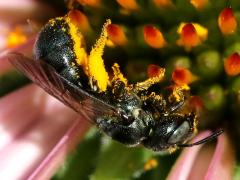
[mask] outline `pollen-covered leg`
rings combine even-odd
[[[173,103],[168,106],[167,111],[171,113],[178,110],[179,109],[184,105],[185,101],[184,99],[181,100]]]
[[[89,56],[88,59],[88,74],[90,78],[90,83],[90,84],[94,84],[91,81],[96,81],[96,82],[98,89],[99,92],[103,92],[106,91],[108,83],[109,83],[109,77],[104,65],[104,62],[102,58],[103,52],[107,39],[107,31],[106,29],[109,24],[111,24],[111,22],[110,20],[106,20],[108,21],[104,24],[102,32],[99,39],[97,41],[95,45],[91,51]]]
[[[158,75],[153,77],[151,77],[148,79],[142,82],[136,83],[135,86],[135,90],[138,91],[142,91],[146,90],[153,85],[162,81],[164,77],[165,71],[165,69],[164,68],[160,68],[159,71]]]
[[[175,85],[177,86],[173,86],[173,91],[171,95],[169,96],[169,100],[170,102],[175,101],[179,102],[180,101],[184,100],[184,99],[186,95],[188,91],[189,93],[190,87],[187,85],[179,86]]]
[[[147,109],[148,107],[148,109],[151,108],[154,112],[154,110],[159,113],[161,113],[165,110],[166,106],[166,102],[164,98],[160,95],[156,94],[157,93],[152,92],[149,96],[145,97],[144,103]]]
[[[127,126],[128,125],[122,125],[124,124],[120,121],[118,121],[110,117],[102,117],[98,119],[96,123],[100,130],[101,130],[113,139],[126,145],[133,146],[140,144],[143,139],[144,139],[148,132],[147,131],[145,128],[141,128],[135,123],[133,123]]]
[[[168,98],[168,104],[167,111],[169,112],[173,112],[179,109],[184,105],[185,101],[186,100],[190,89],[189,86],[185,85],[181,86],[173,86],[172,92]]]

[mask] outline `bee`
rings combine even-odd
[[[217,131],[211,135],[197,142],[190,144],[185,143],[196,133],[197,127],[197,118],[195,112],[182,112],[181,108],[184,104],[186,100],[184,87],[176,87],[170,95],[166,96],[157,91],[153,91],[151,87],[161,82],[164,76],[165,68],[160,68],[159,74],[144,81],[133,84],[129,84],[127,80],[121,72],[118,64],[116,62],[112,67],[113,72],[111,78],[105,68],[104,63],[102,58],[103,50],[107,40],[107,33],[106,28],[111,22],[109,19],[103,26],[102,32],[99,38],[88,55],[85,47],[84,37],[79,28],[77,21],[79,13],[77,10],[71,10],[68,14],[63,17],[58,17],[51,20],[42,28],[37,37],[33,50],[34,58],[29,58],[19,53],[12,53],[8,54],[8,58],[15,67],[51,95],[55,97],[68,106],[85,117],[85,119],[93,123],[103,132],[115,140],[128,146],[133,146],[142,145],[154,151],[172,151],[180,147],[189,147],[207,142],[215,138],[223,132],[222,130]]]

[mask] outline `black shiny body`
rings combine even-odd
[[[181,144],[186,140],[190,138],[193,133],[194,129],[194,121],[196,117],[195,113],[183,114],[177,112],[183,104],[182,102],[176,103],[171,106],[166,98],[154,99],[150,97],[143,101],[140,97],[146,93],[141,91],[137,93],[133,91],[124,91],[124,86],[117,86],[123,89],[117,89],[118,93],[117,92],[118,96],[111,100],[111,103],[115,105],[117,109],[118,114],[110,116],[109,115],[98,117],[96,123],[98,127],[108,135],[114,139],[126,145],[131,146],[135,146],[141,144],[150,149],[156,151],[160,151],[169,150],[175,146],[173,145]],[[184,132],[179,134],[175,141],[171,138],[173,134],[185,121],[187,128],[183,129]],[[110,96],[114,97],[114,93]],[[160,106],[155,106],[157,104]]]
[[[155,151],[163,151],[167,150],[171,151],[182,144],[192,136],[196,129],[196,115],[192,112],[185,114],[181,112],[181,108],[184,104],[186,98],[182,92],[179,100],[170,97],[174,97],[173,93],[168,96],[161,95],[158,91],[152,92],[148,89],[144,83],[140,83],[142,87],[136,84],[128,85],[121,80],[117,78],[108,85],[107,90],[103,92],[99,92],[89,84],[90,79],[81,67],[76,65],[76,55],[73,46],[73,41],[69,31],[67,22],[62,18],[54,20],[54,23],[47,23],[39,34],[35,44],[34,52],[35,56],[35,60],[31,60],[20,54],[14,53],[9,55],[10,61],[21,71],[33,81],[42,87],[46,91],[73,109],[77,112],[82,114],[86,119],[94,123],[102,131],[113,139],[129,146],[135,146],[140,144]]]
[[[64,19],[56,19],[53,24],[49,23],[45,25],[45,26],[42,30],[38,35],[37,40],[35,44],[34,51],[35,59],[42,59],[47,63],[54,67],[59,74],[73,83],[81,85],[80,81],[81,82],[86,81],[86,77],[82,71],[82,69],[77,66],[76,58],[76,54],[73,50],[73,40],[69,33],[69,27],[67,23]],[[84,77],[79,78],[80,74]]]

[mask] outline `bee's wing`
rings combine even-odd
[[[28,58],[18,53],[11,53],[7,55],[9,60],[17,69],[23,73],[35,83],[44,89],[46,92],[55,97],[65,104],[70,107],[77,112],[83,115],[90,121],[94,121],[98,116],[116,114],[116,108],[97,98],[91,95],[82,89],[73,84],[58,74],[55,69],[43,61],[39,60],[36,61]]]

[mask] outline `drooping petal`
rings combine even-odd
[[[34,34],[36,30],[32,25],[35,23],[27,23],[30,22],[34,22],[42,24],[47,19],[56,15],[57,11],[45,3],[41,1],[29,0],[21,0],[21,2],[14,0],[10,0],[8,1],[0,1],[0,51],[4,50],[8,47],[13,47],[18,44],[26,42],[30,36],[30,34]]]
[[[20,22],[26,22],[26,19],[41,19],[43,20],[52,16],[56,13],[56,9],[51,8],[51,7],[44,3],[40,1],[30,0],[21,0],[21,4],[18,0],[10,0],[6,1],[0,1],[0,18],[1,22],[7,23],[10,25]]]
[[[76,142],[76,138],[83,134],[88,127],[88,123],[81,119],[77,119],[78,115],[54,98],[49,96],[39,88],[34,85],[31,85],[6,96],[0,100],[1,117],[0,118],[1,141],[0,156],[0,178],[3,179],[28,179],[26,178],[34,179],[42,177],[51,177],[51,176],[59,165],[60,162],[72,146],[72,144]]]
[[[33,44],[35,40],[35,39],[34,35],[33,37],[29,38],[27,42],[14,48],[10,49],[5,49],[4,51],[0,52],[0,76],[5,73],[9,71],[13,70],[13,67],[8,60],[7,56],[6,58],[7,53],[11,52],[9,51],[16,52],[20,52],[29,57],[33,56],[32,55],[32,50]],[[4,44],[4,47],[6,47],[6,44]]]
[[[216,145],[210,144],[201,145],[185,149],[184,149],[182,153],[171,170],[171,171],[167,179],[170,180],[174,180],[195,179],[195,180],[202,179],[208,180],[212,179],[216,179],[220,180],[231,179],[233,173],[235,161],[235,153],[232,145],[228,136],[224,133],[218,137]],[[206,131],[198,135],[194,140],[196,141],[210,135],[210,132]]]

